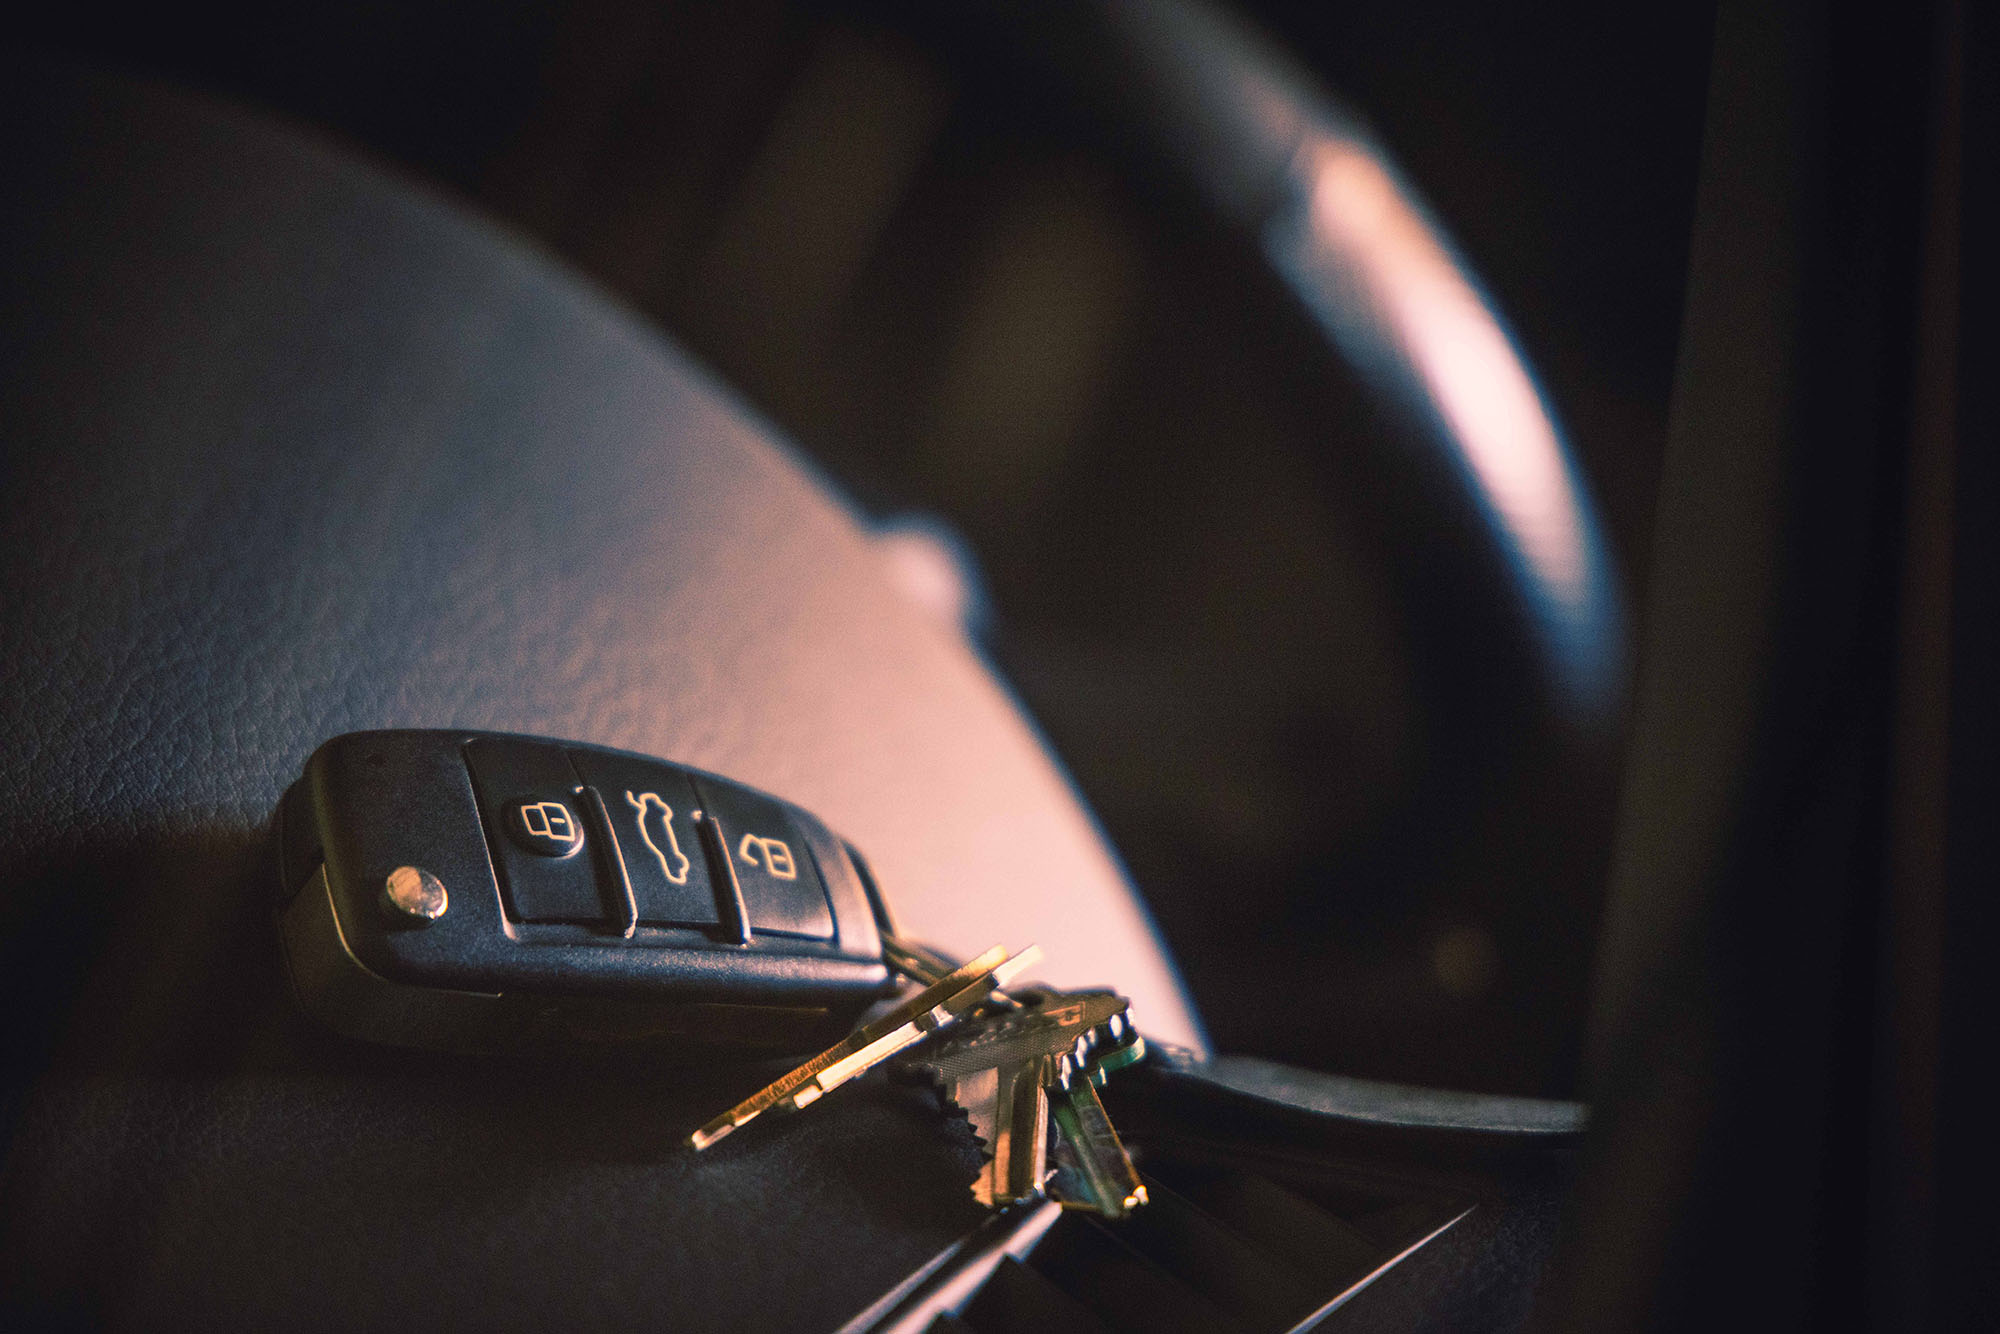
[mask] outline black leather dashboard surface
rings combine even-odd
[[[1052,983],[1116,983],[1151,1033],[1198,1048],[1201,1031],[1137,899],[1039,739],[963,638],[898,598],[862,525],[730,395],[674,349],[507,239],[345,158],[250,116],[158,87],[0,57],[0,455],[9,503],[0,514],[0,944],[10,1016],[6,1158],[0,1182],[0,1323],[53,1318],[145,1327],[831,1327],[973,1223],[971,1143],[915,1093],[872,1083],[694,1159],[678,1146],[687,1129],[759,1083],[765,1070],[671,1068],[628,1056],[579,1055],[564,1065],[372,1050],[312,1030],[283,992],[263,873],[263,826],[284,785],[326,736],[365,727],[454,726],[563,736],[685,760],[798,800],[866,851],[906,931],[958,952],[1040,941]]]

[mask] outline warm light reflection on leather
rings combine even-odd
[[[1274,258],[1292,272],[1308,302],[1366,374],[1415,377],[1410,389],[1433,404],[1446,445],[1471,478],[1530,585],[1545,632],[1574,689],[1584,696],[1609,696],[1619,665],[1605,657],[1605,619],[1616,614],[1606,594],[1605,556],[1552,416],[1505,330],[1432,225],[1374,150],[1362,141],[1323,132],[1300,153],[1296,166],[1305,198],[1304,226],[1273,233]]]

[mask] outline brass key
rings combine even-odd
[[[885,961],[891,969],[922,986],[933,985],[954,971],[958,965],[940,951],[919,942],[904,940],[885,931],[881,933]],[[995,988],[988,998],[997,1008],[1014,1009],[1018,1003],[1002,989]]]
[[[1059,1059],[1069,1057],[1101,1027],[1125,1014],[1125,999],[1104,990],[1048,994],[1040,1004],[990,1018],[946,1036],[905,1068],[929,1078],[947,1100],[962,1109],[990,1156],[973,1190],[979,1202],[995,1207],[1042,1193],[1048,1173],[1049,1086],[1056,1081]]]
[[[838,1086],[969,1014],[994,992],[1040,958],[1040,949],[1032,945],[1011,957],[997,945],[882,1016],[693,1132],[688,1139],[694,1150],[702,1151],[772,1107],[802,1108]]]
[[[1051,1191],[1065,1206],[1088,1209],[1114,1219],[1147,1202],[1147,1193],[1097,1094],[1096,1088],[1110,1072],[1142,1057],[1144,1041],[1126,1025],[1128,1040],[1080,1058],[1074,1054],[1058,1058],[1049,1098],[1056,1129],[1056,1165]]]

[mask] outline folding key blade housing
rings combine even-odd
[[[838,1037],[891,984],[872,895],[847,847],[810,813],[737,783],[643,756],[542,739],[453,731],[382,731],[339,736],[317,750],[278,811],[282,938],[294,989],[303,1006],[325,1025],[354,1037],[400,1045],[482,1049],[650,1038],[671,1046],[796,1052]],[[434,917],[411,913],[388,887],[435,882]]]

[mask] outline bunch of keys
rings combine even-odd
[[[694,1132],[689,1144],[702,1151],[768,1109],[799,1109],[876,1065],[898,1058],[895,1074],[932,1084],[945,1104],[964,1113],[987,1158],[972,1194],[992,1209],[1046,1194],[1064,1206],[1118,1218],[1147,1201],[1146,1191],[1096,1092],[1112,1073],[1139,1060],[1146,1051],[1123,998],[1102,989],[1064,992],[1035,987],[1011,994],[1006,988],[1041,956],[1034,945],[1012,956],[998,945],[961,967],[921,946],[885,937],[885,956],[894,969],[923,990]]]
[[[802,1108],[890,1059],[964,1112],[990,1158],[974,1193],[993,1208],[1040,1195],[1115,1217],[1145,1202],[1145,1192],[1095,1093],[1103,1078],[1145,1052],[1120,996],[1104,991],[1007,990],[1041,955],[996,947],[963,965],[893,936],[854,853],[811,813],[718,775],[577,742],[453,730],[354,732],[320,746],[276,815],[280,932],[293,989],[305,1010],[347,1036],[408,1046],[480,1050],[633,1040],[711,1050],[799,1050],[825,1038],[878,1002],[885,964],[919,990],[689,1137],[698,1152],[772,1108]]]

